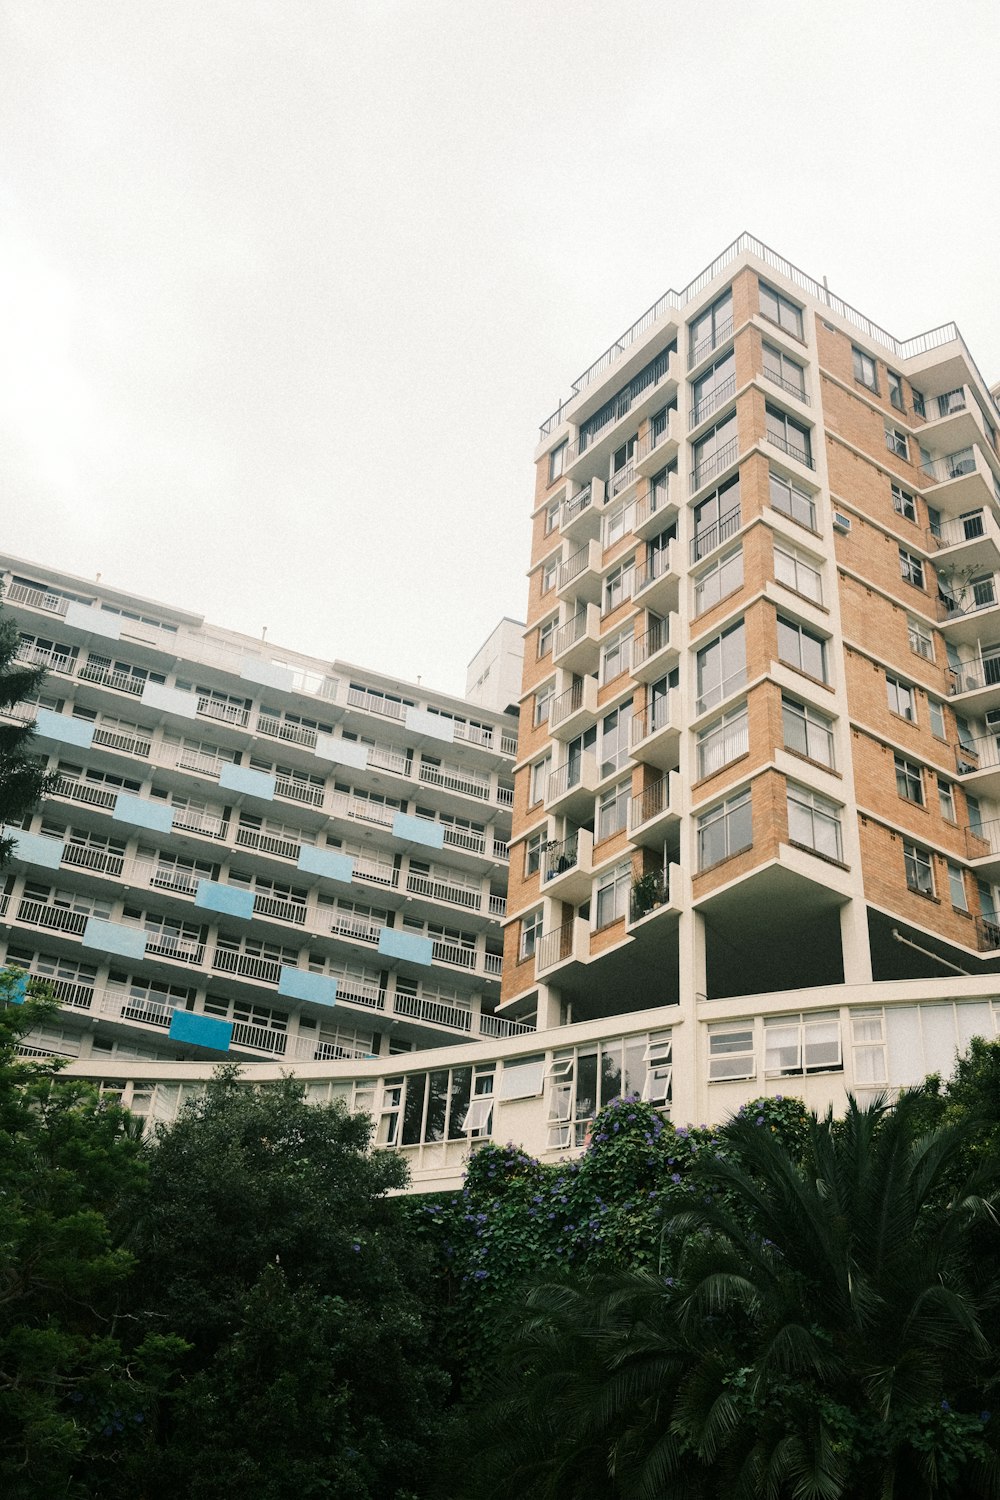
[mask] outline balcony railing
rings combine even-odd
[[[590,546],[589,542],[570,555],[568,559],[560,565],[559,574],[559,586],[563,587],[578,577],[586,570],[590,556]]]
[[[578,829],[564,840],[543,847],[542,856],[542,879],[544,883],[576,867],[578,863],[580,842]]]
[[[225,840],[228,829],[228,823],[222,816],[195,808],[184,808],[173,806],[172,811],[173,830],[193,832],[202,836],[218,840]],[[237,834],[237,843],[241,841]]]
[[[479,1017],[479,1030],[481,1035],[494,1038],[503,1038],[534,1033],[536,1029],[534,1024],[485,1013]]]
[[[477,854],[484,854],[486,843],[485,834],[472,830],[455,827],[445,824],[444,829],[444,841],[445,845]]]
[[[651,819],[659,816],[669,809],[669,778],[664,776],[649,785],[642,791],[631,798],[629,828],[639,828]]]
[[[97,745],[139,758],[148,758],[152,748],[151,739],[139,732],[133,732],[97,725],[94,730],[93,744]]]
[[[293,778],[278,776],[275,783],[275,795],[285,799],[312,806],[322,807],[325,795],[325,786],[320,786]]]
[[[609,484],[609,492],[610,498],[615,498],[634,482],[636,475],[635,456],[612,475]]]
[[[502,895],[490,892],[488,898],[488,911],[489,915],[502,918],[506,915],[507,905],[507,898]]]
[[[633,643],[633,660],[635,668],[639,668],[652,657],[669,644],[669,624],[668,619],[661,619],[642,635],[636,638]]]
[[[569,689],[551,701],[549,717],[549,725],[552,730],[575,713],[583,709],[584,699],[585,680],[581,678],[572,684]]]
[[[398,886],[399,871],[390,864],[379,860],[359,856],[354,859],[353,873],[354,877],[382,886],[394,888]]]
[[[651,707],[634,712],[631,722],[631,737],[630,742],[633,749],[650,735],[669,727],[671,721],[670,706],[670,696],[668,695],[657,699]]]
[[[385,1009],[386,1001],[386,989],[375,982],[365,981],[352,976],[342,979],[337,976],[337,999],[360,1005],[366,1008],[380,1011]]]
[[[985,513],[982,509],[957,518],[941,521],[931,532],[937,544],[942,547],[955,545],[983,537],[987,534]]]
[[[367,712],[394,719],[405,719],[407,705],[353,687],[348,689],[347,700],[349,706],[360,708]]]
[[[57,651],[50,648],[43,648],[27,643],[21,643],[18,647],[15,660],[18,664],[44,667],[48,670],[65,675],[72,675],[77,660],[74,655]]]
[[[779,374],[764,368],[762,372],[764,378],[804,404],[809,404],[809,399],[802,384],[789,381]]]
[[[693,368],[723,343],[732,336],[734,325],[733,319],[729,318],[718,325],[714,331],[691,348],[689,360],[689,368]]]
[[[741,511],[738,504],[722,516],[715,522],[700,529],[691,541],[691,552],[692,562],[697,562],[708,555],[737,532],[741,524]]]
[[[921,464],[921,469],[924,475],[936,483],[948,482],[975,473],[977,469],[977,460],[974,445],[945,456],[924,460]]]
[[[476,949],[442,939],[434,938],[432,951],[434,959],[452,966],[467,969],[474,969],[476,965]]]
[[[396,1014],[430,1022],[468,1033],[472,1028],[472,1012],[437,1000],[397,993],[393,1001],[393,1010]]]
[[[102,849],[69,843],[64,846],[61,860],[61,864],[85,869],[115,877],[121,874],[125,856]]]
[[[255,893],[253,908],[255,915],[273,918],[285,922],[301,926],[305,925],[307,916],[306,903],[286,900],[262,894]]]
[[[635,568],[634,591],[636,595],[651,584],[668,574],[672,569],[672,550],[669,546],[654,553],[643,563]]]
[[[537,940],[535,951],[536,972],[540,972],[569,957],[573,952],[574,920],[572,919],[558,928],[543,934]]]
[[[276,985],[280,981],[281,962],[258,956],[217,948],[212,956],[212,966],[215,970],[235,974],[245,978]]]
[[[43,983],[49,987],[60,1004],[80,1010],[90,1010],[96,993],[93,985],[49,976],[30,970],[27,977]]]
[[[383,770],[403,776],[408,776],[412,768],[412,757],[406,752],[387,745],[377,743],[368,747],[368,768]]]
[[[591,506],[592,502],[592,486],[588,484],[585,488],[569,498],[563,503],[561,515],[561,526],[565,527],[578,515]]]
[[[588,613],[585,609],[577,613],[567,622],[557,630],[554,640],[554,654],[559,655],[583,637],[586,632],[588,617]]]
[[[480,910],[482,903],[482,890],[461,887],[420,874],[408,874],[405,888],[413,893],[473,910]]]
[[[209,696],[201,696],[197,699],[196,710],[198,715],[238,727],[248,726],[250,711],[248,707],[219,701]]]
[[[157,956],[188,965],[200,966],[204,958],[205,948],[204,943],[195,939],[168,933],[158,933],[146,930],[146,956]]]
[[[194,897],[200,880],[211,878],[209,872],[201,872],[159,863],[155,861],[137,859],[126,862],[125,873],[129,883],[145,884],[151,888]]]
[[[69,933],[75,935],[81,935],[85,929],[89,914],[70,910],[44,901],[24,898],[19,903],[17,920],[32,925]]]
[[[990,654],[971,662],[963,663],[957,667],[949,667],[950,683],[950,694],[957,694],[1000,685],[1000,654],[994,655]],[[1000,651],[1000,646],[991,645],[983,649],[990,652]]]
[[[422,783],[439,786],[446,789],[483,800],[489,800],[490,788],[488,779],[476,777],[471,774],[425,764],[421,764],[417,779]]]
[[[75,801],[88,805],[109,808],[114,807],[118,794],[117,790],[98,785],[77,781],[61,776],[51,790],[51,794],[57,797]]]
[[[86,681],[134,696],[141,696],[147,680],[145,676],[137,677],[128,672],[93,664],[89,662],[80,667],[78,675],[80,679]]]
[[[484,970],[487,975],[499,977],[502,971],[502,954],[487,952],[484,956]]]
[[[734,373],[724,381],[715,389],[703,397],[701,401],[692,406],[690,413],[690,425],[694,427],[714,412],[734,395],[736,387],[736,379]]]
[[[739,438],[735,437],[723,445],[718,451],[695,466],[691,472],[691,491],[699,489],[722,472],[737,459],[739,448]]]
[[[959,772],[968,772],[974,770],[994,768],[1000,766],[1000,734],[994,733],[960,742],[955,753]]]
[[[794,442],[770,430],[766,430],[765,437],[767,442],[806,467],[812,470],[815,466],[810,451],[802,445]]]
[[[232,1045],[245,1047],[273,1055],[281,1056],[286,1053],[288,1040],[287,1033],[275,1030],[271,1028],[247,1022],[234,1021],[231,1039]]]
[[[317,731],[304,726],[286,722],[280,718],[260,712],[257,717],[257,733],[286,742],[300,745],[310,748],[315,748],[317,741]]]
[[[363,916],[348,912],[335,912],[330,921],[330,932],[334,935],[374,945],[378,944],[384,927]]]
[[[62,616],[67,612],[69,600],[40,589],[33,588],[27,585],[11,584],[5,592],[5,601],[9,604],[19,604]]]
[[[347,793],[334,792],[332,800],[332,808],[334,815],[387,827],[391,826],[399,809]]]

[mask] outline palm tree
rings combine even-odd
[[[622,1495],[649,1500],[924,1500],[927,1496],[982,1500],[1000,1495],[1000,1471],[982,1405],[995,1363],[980,1320],[998,1278],[972,1265],[970,1228],[977,1220],[992,1223],[993,1162],[955,1191],[966,1132],[953,1126],[923,1133],[921,1096],[915,1093],[861,1108],[852,1100],[843,1121],[812,1119],[804,1157],[799,1162],[755,1113],[735,1118],[721,1131],[722,1151],[702,1158],[697,1180],[678,1190],[664,1240],[672,1277],[624,1274],[574,1290],[552,1285],[536,1287],[507,1356],[507,1392],[494,1409],[494,1431],[482,1446],[486,1495],[537,1500],[586,1500]]]

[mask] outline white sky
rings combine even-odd
[[[681,286],[746,228],[902,338],[955,318],[988,380],[1000,379],[1000,139],[995,101],[1000,22],[998,0],[714,0],[109,0],[0,0],[0,547],[177,604],[272,641],[462,692],[467,661],[502,614],[523,617],[536,429],[584,368],[668,286]]]

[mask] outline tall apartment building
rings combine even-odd
[[[16,712],[37,722],[37,746],[59,782],[17,834],[15,861],[0,878],[0,960],[52,982],[61,1005],[59,1020],[27,1045],[102,1066],[111,1059],[235,1058],[291,1062],[404,1053],[416,1047],[509,1035],[524,1028],[496,1017],[517,719],[335,661],[319,661],[205,624],[201,618],[43,567],[3,557],[4,602],[21,628],[20,660],[49,669],[40,698]]]
[[[455,1186],[475,1140],[516,1140],[551,1161],[583,1147],[602,1102],[633,1089],[679,1121],[717,1120],[762,1092],[796,1093],[820,1110],[946,1071],[973,1035],[1000,1035],[1000,458],[997,403],[953,324],[901,342],[750,236],[742,236],[684,290],[668,292],[573,383],[573,393],[542,426],[537,469],[501,993],[492,1016],[481,1000],[458,1047],[425,1023],[418,1052],[363,1060],[297,1051],[295,1066],[315,1099],[338,1097],[375,1115],[379,1140],[408,1154],[416,1187]],[[247,687],[245,678],[167,663],[165,683],[133,694],[159,728],[134,800],[158,808],[189,773],[169,760],[181,735],[200,735],[208,687],[251,696],[257,739],[213,732],[213,745],[246,746],[238,783],[253,815],[287,818],[255,803],[247,775],[286,779],[265,724],[302,711],[317,742],[296,764],[326,776],[323,830],[348,772],[323,757],[365,726],[380,682],[338,666],[331,702]],[[175,1062],[81,1059],[70,1066],[151,1118],[167,1119],[211,1068],[191,1055]],[[96,665],[53,676],[47,691],[110,715],[119,697]],[[239,813],[231,811],[218,873],[203,874],[214,902],[247,892]],[[186,978],[196,1011],[215,993],[236,997],[231,972],[210,956]],[[58,621],[20,598],[25,627],[51,652],[80,618],[77,603]],[[227,953],[237,921],[222,914],[205,939],[207,955]],[[45,821],[76,826],[77,803],[56,797],[42,810]],[[45,935],[36,947],[82,957],[78,940]],[[401,722],[426,727],[432,705],[419,698]],[[134,861],[155,842],[142,824],[125,856]],[[93,644],[114,675],[129,651]],[[435,826],[409,802],[399,829]],[[393,945],[407,934],[398,907],[385,935]],[[66,701],[56,728],[84,734]],[[301,985],[313,951],[304,947],[292,970]],[[333,1014],[354,1017],[349,986]],[[53,764],[82,758],[53,744]],[[172,897],[190,922],[192,897]],[[118,905],[105,921],[131,927]]]

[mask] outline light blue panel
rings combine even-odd
[[[44,737],[81,748],[87,749],[91,747],[94,733],[94,724],[83,720],[69,717],[48,709],[40,708],[37,713],[35,722],[38,734]]]
[[[281,968],[278,990],[279,994],[289,998],[331,1006],[335,1004],[337,989],[337,982],[335,978],[302,970],[289,966],[285,966]]]
[[[418,734],[432,737],[450,743],[454,742],[454,722],[450,719],[412,706],[406,708],[405,725],[408,730]]]
[[[146,950],[146,933],[141,929],[90,917],[87,921],[82,938],[83,946],[136,960],[144,958]]]
[[[392,826],[392,832],[395,837],[434,849],[444,849],[444,825],[430,822],[401,812],[396,812]]]
[[[234,1023],[218,1018],[178,1009],[173,1011],[168,1036],[175,1041],[201,1046],[218,1051],[229,1051]]]
[[[353,876],[354,858],[331,850],[302,845],[296,867],[304,872],[344,883],[350,883]]]
[[[219,779],[220,788],[234,792],[248,794],[264,800],[273,800],[277,781],[274,775],[227,763],[221,767]]]
[[[169,833],[173,824],[173,811],[169,805],[144,799],[134,794],[118,793],[112,813],[113,819],[135,826],[159,832]]]
[[[433,957],[433,943],[430,938],[387,928],[383,928],[379,939],[378,952],[385,957],[407,960],[414,963],[431,965]]]
[[[323,733],[318,733],[315,749],[316,757],[335,763],[359,769],[367,769],[369,748],[362,744]]]
[[[13,857],[24,862],[51,869],[59,869],[65,845],[64,841],[9,828],[4,831],[15,839]]]
[[[240,889],[207,879],[198,880],[194,905],[243,919],[251,919],[254,911],[254,899],[252,891]]]
[[[23,1004],[27,996],[27,988],[29,981],[29,976],[26,974],[21,974],[15,981],[11,989],[8,993],[7,998],[10,1003]]]
[[[252,683],[291,692],[294,682],[293,673],[288,669],[272,662],[252,657],[245,657],[241,662],[239,675],[242,679]]]
[[[141,696],[142,703],[159,711],[166,712],[188,719],[196,719],[198,695],[177,688],[146,681]]]
[[[103,610],[84,605],[76,601],[70,601],[64,618],[67,625],[84,631],[88,631],[113,640],[120,639],[122,622],[121,617]]]

